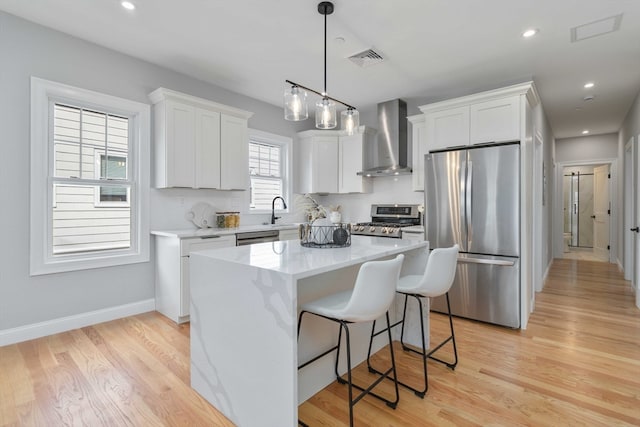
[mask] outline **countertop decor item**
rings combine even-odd
[[[351,225],[342,223],[338,224],[331,223],[329,219],[324,218],[318,220],[311,224],[300,224],[300,242],[302,246],[314,248],[334,248],[347,247],[351,245]]]
[[[324,16],[324,82],[323,91],[319,92],[286,79],[286,83],[292,87],[285,89],[284,98],[284,115],[286,120],[293,121],[300,121],[308,118],[307,95],[305,90],[314,93],[322,98],[316,103],[316,128],[321,129],[331,129],[335,128],[337,123],[336,110],[336,103],[342,104],[347,109],[341,113],[342,129],[346,131],[348,135],[352,135],[359,128],[359,112],[352,106],[335,98],[329,96],[327,92],[327,15],[333,14],[334,8],[334,4],[327,1],[319,2],[317,9],[320,14]]]
[[[330,219],[332,223],[340,223],[342,219],[341,214],[341,207],[342,206],[339,205],[335,206],[330,206],[329,211],[329,219]]]
[[[186,214],[186,218],[192,221],[197,227],[202,228],[214,227],[214,208],[209,204],[205,202],[199,202],[192,206],[191,210]]]
[[[294,201],[296,211],[300,211],[304,212],[306,221],[310,223],[314,221],[319,218],[325,218],[327,215],[326,209],[321,205],[309,194],[305,194],[301,196],[296,194]]]

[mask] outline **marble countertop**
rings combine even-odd
[[[294,223],[289,224],[277,224],[273,225],[269,224],[265,225],[249,225],[232,228],[207,228],[199,229],[199,228],[175,230],[152,230],[150,234],[160,236],[181,238],[179,239],[206,236],[215,236],[234,235],[239,233],[259,231],[280,230],[297,229],[300,224]]]
[[[351,246],[342,248],[311,248],[302,246],[298,241],[285,241],[261,243],[218,250],[209,250],[192,252],[191,256],[201,256],[271,271],[290,276],[295,279],[306,277],[341,268],[386,256],[392,256],[406,251],[428,246],[428,241],[407,240],[355,235],[351,237]]]

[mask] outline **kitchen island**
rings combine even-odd
[[[192,253],[190,258],[191,280],[191,386],[238,426],[297,426],[297,406],[336,379],[332,369],[336,354],[328,356],[298,372],[297,365],[336,343],[337,326],[323,319],[306,318],[299,344],[297,340],[297,323],[298,307],[306,302],[328,294],[352,288],[360,265],[367,261],[391,258],[400,253],[406,254],[401,274],[422,274],[428,253],[428,242],[352,235],[351,247],[324,249],[302,247],[299,241],[283,241]],[[357,324],[352,328],[353,366],[366,359],[370,330],[370,324]],[[418,311],[416,307],[409,312],[405,334],[406,341],[416,344],[420,342]],[[385,339],[376,339],[374,350],[383,348]],[[392,319],[397,317],[397,307],[392,307]]]

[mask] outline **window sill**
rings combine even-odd
[[[108,267],[112,267],[137,263],[149,262],[150,258],[148,251],[144,253],[132,253],[128,251],[123,253],[123,252],[82,257],[81,255],[70,257],[59,256],[54,259],[44,263],[31,262],[30,275],[34,276],[84,270]]]

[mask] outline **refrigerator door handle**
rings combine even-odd
[[[472,222],[472,196],[473,166],[473,162],[469,160],[468,163],[466,176],[465,189],[465,216],[467,232],[467,247],[470,247],[470,243],[473,237]]]
[[[499,260],[484,259],[472,258],[464,258],[460,257],[457,259],[459,263],[482,264],[494,265],[503,266],[514,266],[515,262],[511,261]]]

